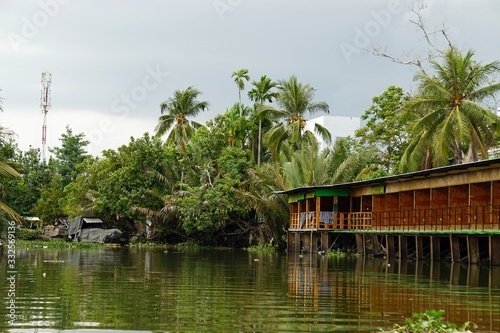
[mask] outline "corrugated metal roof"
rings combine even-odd
[[[87,223],[103,223],[103,220],[99,218],[91,217],[83,217],[83,220]]]

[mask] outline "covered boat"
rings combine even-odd
[[[107,243],[116,243],[120,241],[122,234],[120,230],[115,228],[111,229],[103,229],[103,220],[97,217],[88,217],[78,216],[69,221],[68,237],[73,241],[82,242]]]

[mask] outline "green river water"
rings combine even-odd
[[[459,324],[470,320],[478,325],[472,332],[500,332],[500,267],[421,261],[388,261],[381,258],[350,257],[329,259],[320,255],[301,255],[280,253],[269,255],[229,249],[167,251],[130,248],[55,250],[43,249],[17,250],[14,266],[9,266],[6,256],[0,259],[0,292],[1,298],[0,319],[0,332],[197,332],[375,332],[391,328],[394,323],[402,324],[413,312],[422,312],[429,309],[445,310],[449,321]]]

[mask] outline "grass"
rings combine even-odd
[[[171,244],[153,242],[149,241],[145,242],[139,242],[131,242],[128,246],[135,249],[159,250],[168,251],[185,251],[189,250],[191,251],[207,249],[214,249],[214,247],[202,245],[195,243],[191,242]]]
[[[338,250],[332,249],[326,251],[325,256],[328,258],[343,258],[347,256],[347,253],[339,249]]]
[[[268,244],[263,244],[265,245],[256,245],[248,247],[245,249],[249,252],[255,253],[259,253],[272,254],[276,252],[276,248],[272,245]]]
[[[44,248],[56,250],[59,249],[66,249],[73,248],[80,249],[99,248],[108,247],[108,245],[104,244],[84,242],[75,242],[55,240],[50,241],[42,240],[16,240],[16,247],[19,248],[27,249]]]

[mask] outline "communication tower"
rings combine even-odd
[[[42,72],[41,83],[42,83],[41,100],[40,104],[42,111],[43,115],[42,136],[42,157],[45,162],[46,159],[46,145],[47,123],[47,114],[49,109],[51,105],[50,92],[50,87],[52,79],[51,73],[47,72]]]

